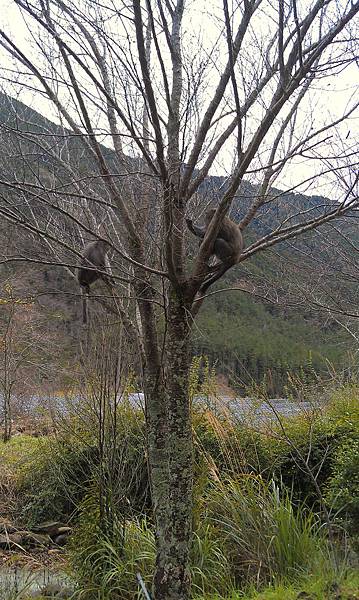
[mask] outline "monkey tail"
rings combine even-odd
[[[204,294],[210,286],[223,276],[230,268],[236,264],[236,260],[232,259],[225,261],[219,265],[217,270],[208,277],[203,283],[200,288],[199,293]]]
[[[88,292],[86,289],[82,289],[82,320],[84,325],[87,325],[88,321]]]

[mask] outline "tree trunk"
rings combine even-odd
[[[154,600],[186,600],[190,596],[189,553],[191,542],[192,501],[192,453],[192,437],[188,388],[189,358],[189,340],[190,326],[188,320],[188,308],[182,298],[173,292],[169,301],[166,344],[166,367],[163,388],[166,409],[165,430],[163,430],[163,420],[159,415],[158,402],[162,392],[157,388],[157,397],[149,397],[149,453],[154,510],[155,514],[157,551],[153,588]]]
[[[11,418],[11,394],[10,392],[6,390],[4,394],[4,424],[3,441],[6,442],[10,440],[11,436],[12,425]]]

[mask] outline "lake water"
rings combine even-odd
[[[236,420],[244,420],[267,421],[282,416],[284,417],[293,416],[299,413],[310,412],[319,408],[319,406],[309,402],[289,400],[286,398],[275,398],[265,401],[253,398],[243,397],[237,397],[235,398],[227,396],[209,398],[202,396],[198,396],[194,398],[194,404],[200,407],[207,407],[217,414],[222,412],[230,413]],[[49,408],[53,411],[65,415],[69,412],[76,410],[76,406],[84,401],[79,397],[68,398],[57,396],[47,398],[36,396],[27,399],[26,408],[26,412],[31,413],[37,412],[41,407],[45,407]],[[141,392],[129,394],[128,399],[126,399],[133,408],[144,409],[144,394]],[[125,400],[118,399],[120,403]]]

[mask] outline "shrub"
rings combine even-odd
[[[143,421],[139,416],[125,410],[118,415],[116,435],[109,435],[105,444],[105,449],[101,449],[98,442],[96,427],[90,427],[88,423],[75,418],[69,421],[66,428],[56,437],[39,438],[31,449],[31,458],[25,455],[17,466],[17,487],[19,502],[19,517],[28,526],[50,519],[65,520],[72,514],[87,493],[93,480],[102,481],[104,487],[111,487],[110,493],[114,496],[112,501],[130,509],[132,514],[141,511],[149,505],[149,488],[144,438]]]
[[[89,464],[96,452],[95,448],[77,443],[71,438],[64,438],[59,440],[49,438],[42,439],[33,455],[32,460],[23,470],[18,483],[19,507],[19,514],[20,520],[30,527],[42,521],[50,519],[66,520],[73,510],[79,498],[83,495],[85,487],[90,476]]]
[[[11,474],[14,497],[13,510],[15,519],[23,521],[30,526],[37,522],[52,517],[61,518],[68,509],[67,505],[69,493],[69,486],[66,480],[66,468],[74,462],[76,453],[71,450],[64,457],[64,452],[60,453],[59,449],[54,443],[52,439],[43,437],[39,438],[24,435],[12,438],[7,444],[0,447],[0,456],[2,479],[7,475],[9,480]]]
[[[109,434],[106,444],[112,453],[110,457],[101,455],[95,424],[84,419],[71,419],[63,433],[56,438],[30,438],[24,435],[13,439],[7,447],[0,447],[0,462],[14,472],[20,506],[21,517],[30,525],[39,520],[67,518],[86,494],[91,481],[105,476],[110,480],[115,501],[130,508],[131,514],[149,513],[150,499],[145,443],[144,421],[141,415],[122,408],[118,411],[116,434]],[[213,477],[236,477],[244,473],[254,473],[269,481],[273,478],[279,486],[284,483],[297,502],[304,502],[319,510],[317,494],[310,477],[301,464],[279,426],[273,426],[271,430],[254,430],[250,424],[232,422],[228,415],[216,416],[210,411],[195,411],[193,420],[195,433],[196,461],[196,494],[200,502]],[[341,522],[349,524],[352,532],[356,514],[355,507],[357,494],[355,490],[355,456],[351,457],[350,447],[359,439],[359,406],[356,387],[348,387],[337,393],[332,402],[326,409],[313,415],[302,415],[282,421],[287,437],[293,442],[307,462],[322,490],[328,489],[326,496],[329,505],[333,503],[335,511],[347,511],[348,519]],[[345,477],[350,477],[351,484],[345,497]],[[348,451],[341,451],[343,439],[347,440]],[[344,490],[338,496],[335,492],[335,485]],[[108,475],[102,469],[107,464]],[[350,461],[346,471],[345,460]]]
[[[358,439],[344,442],[336,454],[334,458],[332,471],[333,473],[327,485],[326,499],[328,504],[336,514],[337,518],[343,523],[351,534],[359,539],[359,436]]]
[[[359,391],[356,387],[348,386],[335,393],[330,403],[321,410],[309,415],[303,414],[283,421],[286,437],[292,441],[314,475],[320,488],[324,490],[334,472],[336,461],[336,457],[342,445],[343,439],[347,440],[349,444],[359,439],[359,404],[358,399]],[[273,462],[272,473],[277,482],[283,482],[292,492],[295,498],[318,509],[318,497],[311,478],[301,463],[296,452],[284,438],[280,427],[276,427],[274,432],[278,439],[267,438],[264,442],[267,446]]]

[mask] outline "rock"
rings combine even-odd
[[[23,544],[27,547],[31,548],[40,547],[47,547],[50,545],[51,541],[50,537],[45,534],[35,533],[27,531],[22,531],[17,533],[22,536]]]
[[[63,523],[53,521],[55,522],[45,522],[33,527],[32,530],[35,532],[48,535],[51,537],[55,536],[59,534],[59,529],[67,526]]]
[[[54,597],[59,598],[58,594],[62,592],[62,588],[59,584],[55,583],[50,583],[46,585],[40,590],[40,592],[41,596],[48,597]]]
[[[17,548],[22,545],[22,537],[20,534],[16,533],[12,533],[8,535],[0,534],[0,548],[3,549],[12,549]]]
[[[64,587],[56,596],[57,599],[61,599],[60,598],[64,600],[70,599],[73,595],[74,594],[74,590],[68,587]]]
[[[57,533],[58,535],[63,534],[67,534],[67,535],[71,533],[72,529],[71,527],[67,526],[62,526],[64,527],[59,527]]]
[[[68,539],[68,535],[66,534],[62,534],[57,536],[54,538],[54,543],[58,545],[59,546],[63,546],[67,543]]]
[[[65,599],[63,600],[70,598],[73,594],[73,590],[67,586],[63,587],[59,584],[55,583],[50,583],[40,590],[41,597],[48,598]]]
[[[29,540],[30,544],[31,545],[48,547],[50,544],[51,540],[49,536],[45,534],[31,533],[30,533],[27,538]]]

